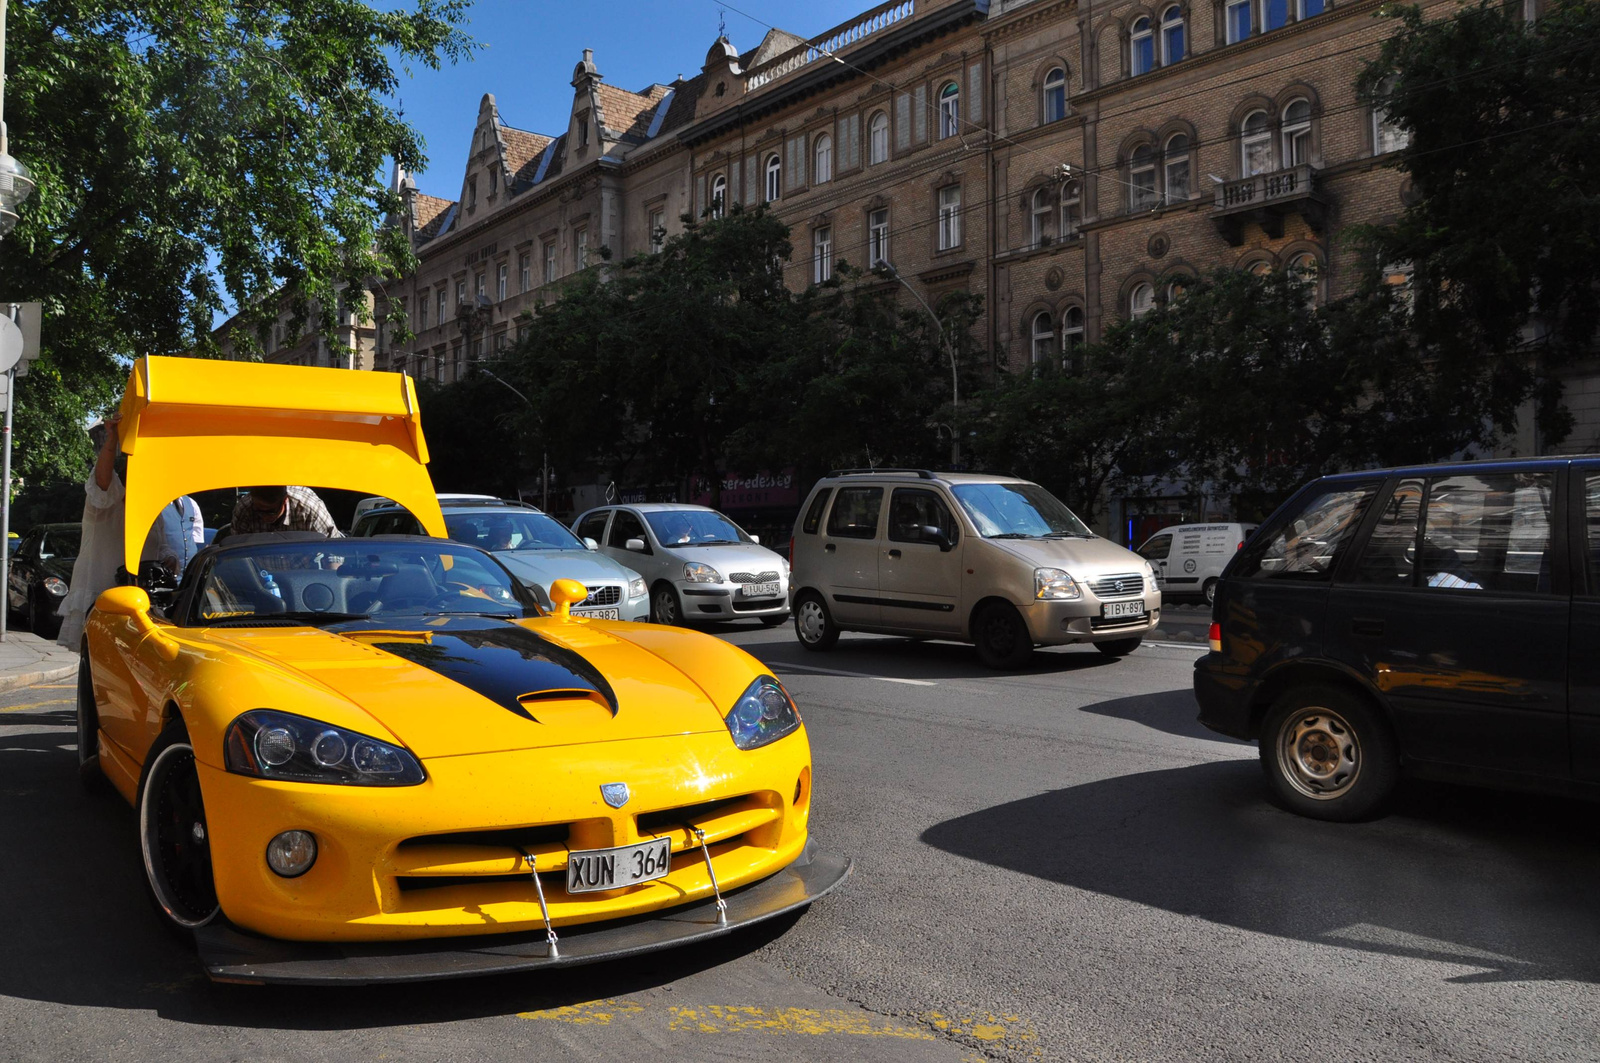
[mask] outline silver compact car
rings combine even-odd
[[[603,619],[645,621],[649,619],[648,587],[640,574],[587,546],[558,521],[532,506],[511,501],[452,501],[440,500],[450,539],[488,549],[533,593],[545,610],[552,608],[547,589],[555,579],[573,579],[585,584],[589,597],[571,608],[572,615]],[[358,519],[351,535],[358,537],[382,534],[424,534],[409,512],[395,505],[370,510]]]
[[[671,503],[647,503],[597,508],[580,515],[573,528],[580,537],[598,544],[601,553],[639,570],[649,586],[651,618],[661,624],[754,618],[771,627],[788,619],[789,565],[780,555],[764,547],[720,512],[701,506]]]

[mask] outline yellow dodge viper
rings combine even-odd
[[[381,494],[407,507],[433,535],[332,540],[307,531],[233,535],[199,553],[174,591],[120,585],[102,594],[87,624],[77,703],[81,770],[86,780],[107,779],[134,806],[146,882],[161,919],[196,942],[210,977],[223,981],[329,984],[462,976],[620,957],[689,941],[803,907],[844,879],[850,862],[817,850],[808,835],[812,779],[807,732],[788,693],[760,662],[719,639],[679,629],[570,617],[586,588],[557,580],[552,615],[490,553],[445,539],[411,381],[400,375],[150,357],[135,364],[122,405],[121,442],[127,461],[124,556],[135,573],[145,530],[177,495],[238,485],[287,483]]]

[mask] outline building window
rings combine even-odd
[[[781,195],[781,178],[782,164],[780,156],[774,152],[767,160],[765,170],[764,201],[769,203],[778,200]]]
[[[532,288],[531,272],[531,255],[523,252],[519,257],[519,291],[525,293]]]
[[[1150,209],[1158,205],[1159,201],[1156,184],[1156,157],[1154,149],[1148,145],[1141,145],[1133,153],[1130,163],[1130,209],[1135,212]]]
[[[1062,183],[1060,195],[1060,218],[1059,231],[1060,237],[1064,240],[1076,234],[1080,219],[1081,193],[1079,184],[1075,179]]]
[[[1150,312],[1154,307],[1154,288],[1149,284],[1139,284],[1131,292],[1129,298],[1129,313],[1131,318],[1138,318]]]
[[[1253,0],[1235,0],[1227,4],[1225,16],[1228,43],[1238,43],[1249,38],[1253,32],[1251,6]]]
[[[1187,200],[1190,196],[1191,172],[1189,145],[1189,139],[1185,134],[1179,133],[1169,138],[1165,147],[1164,175],[1165,183],[1165,198],[1167,203],[1179,203]]]
[[[456,302],[458,309],[467,303],[467,289],[465,280],[456,282],[455,292]]]
[[[497,301],[502,302],[507,298],[509,286],[509,265],[503,263],[498,266],[497,273]]]
[[[961,246],[961,186],[951,185],[940,189],[938,195],[938,218],[939,250],[947,250]]]
[[[425,297],[418,300],[418,330],[423,331],[430,327],[428,319],[429,311],[428,301]]]
[[[1262,0],[1263,17],[1262,19],[1263,31],[1269,31],[1281,28],[1288,23],[1288,8],[1289,0]]]
[[[941,139],[957,136],[960,132],[960,88],[955,82],[949,82],[941,90],[939,96],[939,135]]]
[[[1032,326],[1032,338],[1031,361],[1036,366],[1042,366],[1050,363],[1055,347],[1055,337],[1050,314],[1041,311],[1034,316]]]
[[[1189,282],[1187,278],[1180,277],[1169,282],[1166,286],[1164,295],[1166,304],[1170,305],[1181,299],[1186,292]]]
[[[1066,70],[1061,67],[1054,67],[1046,74],[1043,85],[1042,108],[1043,122],[1048,123],[1058,121],[1066,116]]]
[[[1169,65],[1181,61],[1186,53],[1185,30],[1182,10],[1178,5],[1169,6],[1163,13],[1161,23],[1162,65]]]
[[[1154,67],[1154,42],[1151,21],[1148,17],[1141,17],[1132,24],[1130,46],[1131,50],[1130,65],[1131,74],[1135,76],[1149,72]]]
[[[475,208],[477,201],[477,188],[476,175],[468,177],[467,188],[467,206],[469,210]]]
[[[543,284],[553,284],[557,278],[557,250],[554,240],[543,243]]]
[[[1270,172],[1273,168],[1270,122],[1266,112],[1257,110],[1247,115],[1241,123],[1241,171],[1243,177],[1250,177]]]
[[[1409,143],[1409,132],[1390,120],[1387,110],[1375,104],[1372,111],[1374,153],[1380,155],[1406,148]],[[1386,99],[1394,94],[1397,84],[1396,79],[1392,76],[1385,79],[1378,85],[1375,94],[1378,99]]]
[[[1082,352],[1085,342],[1084,311],[1078,307],[1070,307],[1063,313],[1061,341],[1062,345],[1063,366],[1068,372],[1076,373],[1081,371]]]
[[[1309,101],[1298,99],[1291,102],[1283,111],[1281,131],[1283,167],[1288,168],[1308,164],[1310,157],[1311,133],[1311,111]]]
[[[491,199],[495,197],[498,191],[498,171],[492,168],[488,171],[489,185],[489,195]]]
[[[889,209],[883,208],[870,212],[869,217],[869,267],[885,265],[889,259]]]
[[[437,290],[437,306],[438,312],[437,317],[439,325],[443,325],[447,318],[447,303],[448,297],[446,288],[442,287]]]
[[[652,253],[658,253],[663,249],[666,234],[665,229],[665,213],[663,209],[650,211],[648,220],[649,240],[649,246]]]
[[[718,173],[713,178],[711,186],[711,214],[713,218],[723,218],[727,194],[728,183],[725,174]]]
[[[813,181],[820,184],[831,180],[833,167],[833,140],[827,133],[817,136],[814,146],[814,164]]]
[[[1315,255],[1309,252],[1301,252],[1292,258],[1287,267],[1287,273],[1306,290],[1311,300],[1316,301],[1318,294],[1317,289],[1320,267]]]
[[[506,349],[508,337],[505,330],[496,333],[494,340],[494,350],[497,355],[501,354]]]
[[[1323,13],[1325,9],[1325,0],[1297,0],[1297,19],[1302,20],[1314,17]],[[1526,5],[1532,0],[1525,0]]]
[[[575,262],[578,269],[588,268],[588,237],[587,226],[576,228],[574,235]]]
[[[872,116],[869,123],[869,164],[879,164],[887,161],[889,153],[889,120],[885,112],[879,111]]]
[[[1041,187],[1034,192],[1031,199],[1029,247],[1036,248],[1044,246],[1049,239],[1048,222],[1053,211],[1048,189]]]
[[[475,286],[474,293],[478,302],[481,303],[486,295],[486,276],[484,272],[480,272],[475,275]]]
[[[831,279],[833,266],[832,257],[832,240],[831,227],[825,226],[813,230],[814,270],[814,283],[821,284]]]

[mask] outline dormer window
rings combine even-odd
[[[578,116],[578,128],[579,148],[587,147],[590,139],[589,120],[589,112],[585,112]]]
[[[477,192],[476,175],[468,177],[467,188],[467,208],[470,210],[476,207],[477,201]]]
[[[496,169],[491,168],[488,174],[489,188],[489,196],[492,198],[497,195],[498,189],[498,173]]]

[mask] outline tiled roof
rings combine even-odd
[[[544,142],[540,150],[513,170],[510,187],[514,194],[532,185],[540,170],[546,156],[550,156],[550,163],[545,169],[546,179],[559,173],[564,135],[552,139],[540,137]]]
[[[656,106],[666,91],[666,86],[654,85],[650,88],[651,95],[641,95],[602,83],[593,86],[603,115],[605,128],[632,142],[642,142],[645,138]]]
[[[698,102],[707,76],[703,73],[675,85],[675,92],[664,121],[657,136],[687,125],[694,121]]]
[[[500,133],[505,146],[505,162],[508,170],[513,176],[513,185],[518,174],[541,154],[548,145],[552,143],[554,138],[531,132],[513,128],[502,123],[500,127]]]
[[[451,208],[456,204],[452,201],[418,192],[412,198],[415,230],[418,238],[424,240],[430,239],[437,235]]]

